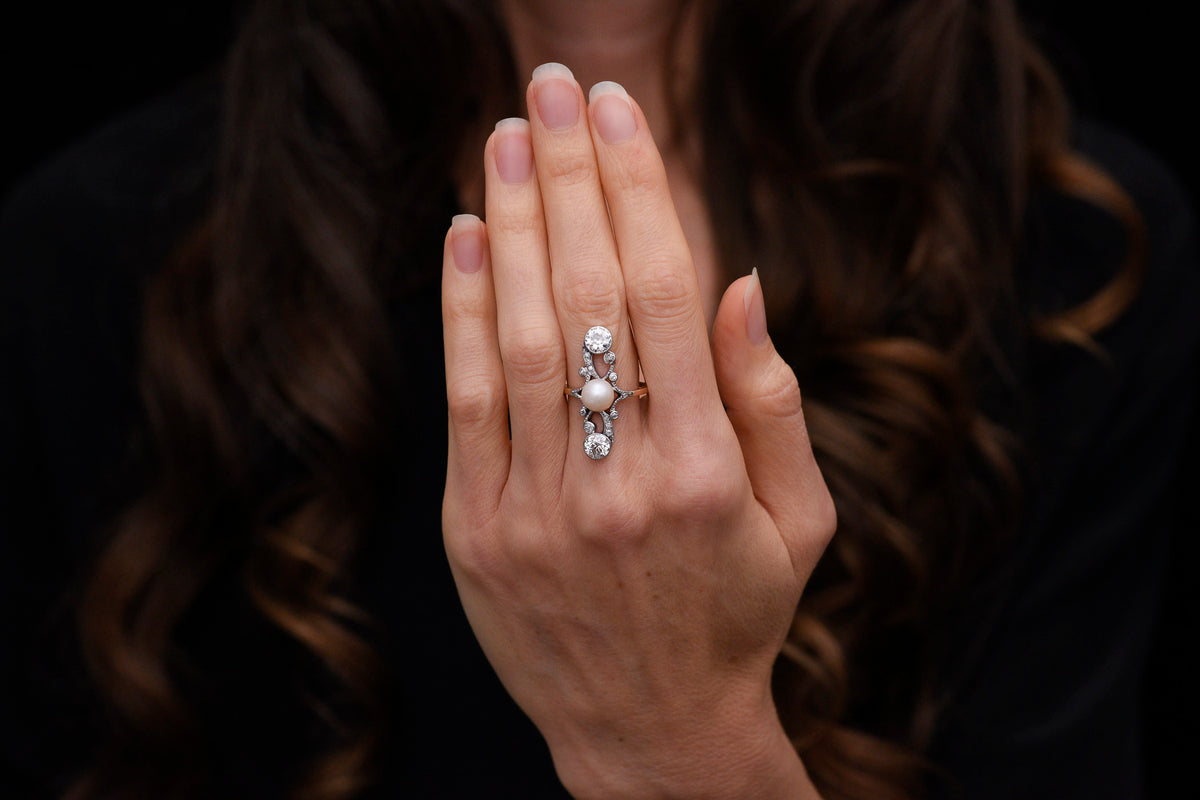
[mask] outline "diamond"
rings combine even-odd
[[[585,335],[584,344],[587,350],[593,354],[600,354],[610,349],[612,345],[612,334],[608,329],[602,326],[596,326],[589,329]]]
[[[584,445],[584,449],[587,456],[594,460],[604,459],[610,452],[612,442],[608,437],[600,433],[592,433],[585,438]]]

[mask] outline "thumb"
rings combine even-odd
[[[836,516],[830,495],[815,460],[805,424],[800,390],[794,372],[775,349],[767,331],[764,298],[756,269],[750,275],[737,280],[726,290],[713,323],[712,346],[718,387],[730,421],[738,437],[755,496],[783,531],[796,568],[807,576],[836,527]]]

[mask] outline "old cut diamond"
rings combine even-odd
[[[602,326],[596,326],[589,329],[585,335],[584,344],[588,351],[593,354],[600,354],[610,349],[612,344],[612,335],[608,329]]]
[[[587,456],[595,461],[605,457],[609,454],[612,442],[608,437],[600,433],[592,433],[585,438],[584,445],[584,449]]]

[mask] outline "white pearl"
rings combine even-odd
[[[601,379],[592,379],[585,384],[581,392],[583,404],[589,409],[597,412],[606,410],[612,405],[615,395],[613,388],[607,380]]]

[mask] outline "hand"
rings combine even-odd
[[[445,545],[465,611],[483,648],[507,689],[543,733],[565,786],[577,797],[797,798],[817,796],[777,719],[770,692],[771,667],[789,628],[801,591],[835,527],[834,508],[809,446],[796,379],[768,340],[757,277],[740,278],[725,295],[715,320],[711,352],[696,275],[657,151],[640,108],[615,84],[599,85],[588,105],[566,68],[552,66],[538,70],[528,92],[531,121],[505,120],[485,148],[487,226],[472,217],[456,218],[445,247],[443,304],[449,408],[449,464],[443,512]],[[612,331],[621,388],[636,386],[639,362],[651,395],[620,402],[611,453],[601,461],[585,456],[578,400],[563,401],[564,379],[577,386],[584,332],[598,324]]]

